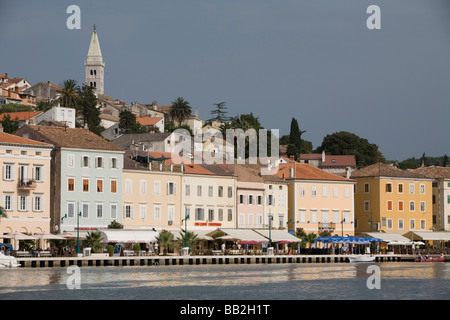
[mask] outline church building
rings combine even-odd
[[[99,42],[95,24],[94,28],[90,43],[88,54],[85,63],[85,83],[95,88],[95,92],[98,94],[104,94],[104,70],[105,64],[103,60]]]

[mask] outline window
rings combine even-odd
[[[256,221],[257,225],[257,227],[262,227],[263,223],[263,215],[259,214],[258,213]]]
[[[223,209],[218,209],[218,219],[219,221],[223,221]]]
[[[317,223],[317,211],[313,210],[315,211],[311,211],[311,222],[313,223]]]
[[[103,157],[96,157],[96,167],[99,168],[103,168],[104,166],[104,164]]]
[[[421,219],[420,222],[420,229],[425,230],[426,228],[426,221],[425,219]]]
[[[245,222],[245,216],[243,214],[239,214],[238,220],[238,224],[239,226],[243,226]]]
[[[248,214],[248,226],[253,226],[253,219],[254,215],[252,214]]]
[[[411,183],[409,186],[409,192],[410,194],[414,194],[415,192],[415,188],[414,184]]]
[[[219,186],[218,189],[218,197],[223,197],[223,186]]]
[[[95,182],[97,182],[97,193],[102,193],[103,191],[103,180],[101,179],[99,179]]]
[[[333,211],[333,223],[337,224],[340,223],[340,216],[339,211]]]
[[[387,203],[387,209],[388,211],[392,211],[393,209],[393,202],[390,200],[388,200]]]
[[[344,196],[345,198],[349,198],[350,196],[350,189],[349,187],[345,187],[344,190]]]
[[[403,219],[399,219],[398,222],[398,229],[403,230],[404,226],[404,221]]]
[[[228,198],[232,198],[233,194],[233,187],[229,186],[228,189]]]
[[[300,197],[304,197],[305,195],[305,191],[306,193],[305,188],[304,186],[300,186]]]
[[[393,220],[391,219],[387,219],[387,227],[388,229],[392,229],[393,227]]]
[[[240,194],[239,197],[239,204],[246,204],[244,203],[245,201],[245,196],[242,194]]]
[[[176,193],[176,184],[173,182],[168,182],[168,195],[175,195]]]
[[[133,208],[131,204],[125,204],[124,209],[124,217],[127,218],[132,218],[133,216]]]
[[[208,195],[209,197],[213,197],[213,186],[208,186]]]
[[[175,207],[173,206],[168,206],[168,221],[173,223],[175,216],[174,218],[175,212]]]
[[[425,184],[420,184],[420,194],[425,194]]]
[[[3,176],[4,180],[14,180],[14,165],[9,164],[5,164],[4,167],[4,172]]]
[[[412,219],[410,221],[410,228],[411,230],[415,230],[415,221],[416,220]]]
[[[364,201],[364,211],[370,211],[370,201]]]
[[[208,209],[208,220],[213,221],[214,219],[214,209]]]
[[[110,183],[111,188],[110,192],[113,193],[117,193],[117,180],[111,180]]]
[[[43,211],[43,197],[39,196],[34,196],[33,199],[33,211],[37,211],[38,212]]]
[[[89,167],[90,165],[90,157],[88,156],[82,156],[82,167]]]
[[[11,195],[4,195],[3,198],[3,205],[2,205],[5,210],[13,210],[14,203],[13,196]]]
[[[370,184],[369,183],[365,183],[364,186],[364,191],[365,193],[369,193],[370,191]]]
[[[44,181],[44,168],[41,166],[37,166],[35,167],[34,168],[34,180],[37,181]]]
[[[67,205],[67,217],[69,218],[73,218],[75,213],[75,203],[71,202],[68,202]]]
[[[154,181],[154,194],[156,195],[160,195],[161,193],[161,182],[159,181]]]
[[[204,220],[204,209],[202,208],[195,208],[195,220]]]
[[[253,204],[253,195],[248,195],[248,204],[254,205]]]
[[[257,203],[258,205],[262,205],[262,199],[263,199],[262,195],[258,195],[257,198]]]
[[[306,223],[306,211],[300,211],[299,216],[299,222],[302,223]]]
[[[111,160],[111,168],[116,169],[118,168],[118,159],[114,157],[112,157]]]
[[[333,197],[336,198],[339,196],[339,192],[338,189],[339,191],[338,187],[333,187]]]
[[[82,217],[84,218],[88,218],[89,216],[89,204],[87,203],[83,203],[82,206]]]
[[[311,195],[312,197],[316,197],[317,193],[317,188],[316,186],[312,186],[311,189]]]
[[[132,192],[132,180],[130,179],[126,179],[125,182],[125,193],[127,194],[131,194]]]
[[[425,212],[426,210],[426,205],[424,201],[421,201],[420,204],[420,210],[421,212]]]
[[[143,195],[147,193],[147,181],[145,180],[140,180],[140,194]]]
[[[76,179],[72,178],[68,178],[68,189],[66,190],[73,192],[75,188],[74,185],[74,180]]]
[[[154,209],[154,220],[160,220],[161,218],[161,208],[160,206],[156,206],[155,204]]]
[[[279,195],[279,199],[278,197],[279,201],[279,206],[284,206],[284,195]]]
[[[228,209],[228,221],[232,221],[233,219],[233,213],[232,209]]]
[[[185,194],[186,196],[190,196],[190,185],[185,185]]]
[[[272,195],[268,195],[267,204],[268,205],[274,205],[274,196]]]
[[[404,184],[400,183],[398,185],[398,192],[399,194],[403,194],[403,185]]]
[[[140,204],[140,219],[145,219],[146,217],[147,206],[144,204]]]
[[[111,204],[110,207],[110,211],[111,219],[116,219],[117,217],[117,204]]]
[[[74,162],[75,156],[72,154],[68,154],[67,157],[67,166],[73,168],[74,166],[75,160]]]
[[[403,201],[399,201],[398,204],[398,209],[399,211],[403,211],[404,209],[404,202]]]
[[[323,186],[322,189],[322,196],[324,197],[328,197],[328,188],[327,186]]]
[[[388,193],[392,193],[392,183],[386,183],[386,192]]]
[[[202,196],[202,187],[203,186],[199,185],[197,187],[197,196]]]
[[[21,211],[26,211],[28,210],[27,205],[28,196],[19,196],[18,199],[19,203],[18,204],[18,210]]]
[[[89,179],[83,178],[83,192],[89,192]]]
[[[103,204],[99,203],[97,203],[96,206],[96,214],[97,218],[101,219],[103,216]]]
[[[414,201],[410,201],[410,211],[413,212],[415,211],[415,202]]]

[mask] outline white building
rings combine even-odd
[[[38,124],[42,121],[56,121],[61,122],[65,124],[70,128],[75,128],[76,114],[76,110],[73,108],[69,108],[57,106],[50,109],[43,113],[39,114],[36,118],[36,124]]]

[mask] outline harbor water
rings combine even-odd
[[[450,263],[382,262],[384,263],[304,264],[278,264],[167,266],[82,267],[54,268],[0,268],[0,300],[22,300],[35,299],[39,300],[66,299],[101,300],[245,300],[272,300],[335,299],[346,300],[350,299],[369,300],[373,299],[406,300],[438,300],[450,298]],[[73,281],[75,274],[78,278]]]

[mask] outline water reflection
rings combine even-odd
[[[328,280],[341,279],[358,279],[370,277],[366,270],[370,264],[311,264],[233,265],[168,266],[93,267],[81,267],[81,287],[90,289],[156,287],[160,288],[189,287],[239,287],[269,285],[283,285],[300,281]],[[25,268],[21,269],[0,269],[0,294],[11,292],[53,290],[66,289],[66,282],[69,276],[66,272],[67,268]],[[450,279],[450,264],[443,263],[439,264],[397,263],[374,263],[381,268],[381,279]],[[358,283],[365,283],[364,279]]]

